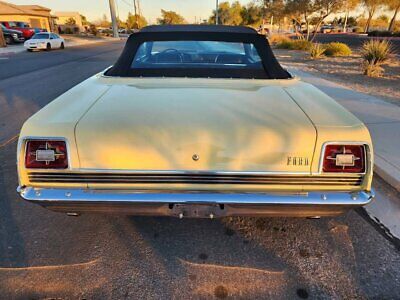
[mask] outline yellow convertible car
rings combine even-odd
[[[276,60],[265,37],[247,27],[177,25],[173,26],[149,26],[130,36],[120,57],[112,67],[86,80],[65,93],[35,114],[24,125],[20,134],[18,149],[19,194],[26,200],[43,206],[49,209],[74,215],[91,212],[211,218],[225,216],[285,216],[308,217],[332,216],[369,203],[373,197],[372,185],[373,151],[369,132],[362,122],[332,99],[311,85],[292,77]]]

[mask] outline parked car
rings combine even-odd
[[[1,21],[0,23],[4,25],[5,27],[9,29],[21,31],[23,35],[23,36],[26,40],[31,38],[35,33],[34,29],[30,28],[28,24],[24,22],[17,22]]]
[[[46,32],[47,32],[47,29],[39,28],[35,28],[37,27],[33,28],[35,32],[35,33]]]
[[[53,210],[74,215],[91,212],[186,217],[256,216],[285,216],[308,217],[337,215],[349,209],[368,204],[372,198],[373,151],[370,134],[362,122],[331,98],[313,86],[292,76],[278,63],[265,37],[248,27],[200,25],[175,25],[171,26],[149,26],[129,36],[121,55],[114,66],[88,79],[65,93],[31,117],[23,126],[19,136],[17,155],[18,159],[19,193],[25,199]]]
[[[47,32],[47,29],[34,27],[29,27],[31,26],[28,23],[24,22],[15,21],[17,22],[13,22],[19,27],[24,28],[29,28],[33,30],[35,34],[36,33],[43,32]]]
[[[45,50],[49,51],[52,49],[57,49],[55,48],[64,49],[65,47],[65,42],[63,38],[54,33],[50,33],[42,32],[44,33],[39,33],[35,34],[32,38],[24,43],[24,47],[29,51],[38,50]]]
[[[24,42],[25,40],[21,31],[9,29],[4,26],[5,25],[0,24],[1,27],[3,32],[4,38],[7,44],[10,44]]]
[[[330,25],[322,25],[320,28],[319,32],[322,33],[328,33],[339,32],[343,29],[338,26]]]

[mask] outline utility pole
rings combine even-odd
[[[113,32],[113,35],[115,38],[119,38],[118,27],[117,19],[116,16],[115,1],[113,0],[109,0],[110,9]]]
[[[139,19],[140,22],[140,18],[142,15],[140,5],[140,0],[136,0],[137,2],[137,8]]]
[[[220,1],[216,0],[216,15],[215,24],[218,25],[219,23],[219,19],[218,21],[219,17],[219,12],[218,14],[219,8],[219,4],[218,2]]]
[[[135,12],[135,18],[136,28],[134,29],[139,29],[139,24],[137,12],[136,0],[133,0],[133,8]]]

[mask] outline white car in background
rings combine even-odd
[[[36,33],[36,34],[32,36],[32,38],[24,43],[24,47],[29,51],[38,50],[45,50],[49,51],[52,49],[64,49],[65,47],[65,42],[63,38],[62,38],[58,35],[54,33],[43,32],[41,33]]]

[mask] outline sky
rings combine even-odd
[[[151,23],[156,22],[157,17],[159,17],[161,9],[175,11],[183,16],[187,21],[192,23],[197,20],[206,19],[209,17],[216,4],[215,0],[140,0],[141,11],[145,18]],[[94,21],[100,19],[105,13],[110,20],[109,0],[4,0],[11,3],[21,5],[19,4],[41,5],[51,9],[52,12],[59,11],[77,11],[86,16],[89,21]],[[120,19],[125,21],[128,12],[133,12],[133,0],[115,0]],[[240,3],[245,4],[251,2],[251,0],[241,0]],[[228,0],[229,2],[233,2],[233,0]],[[227,0],[219,0],[221,2]]]

